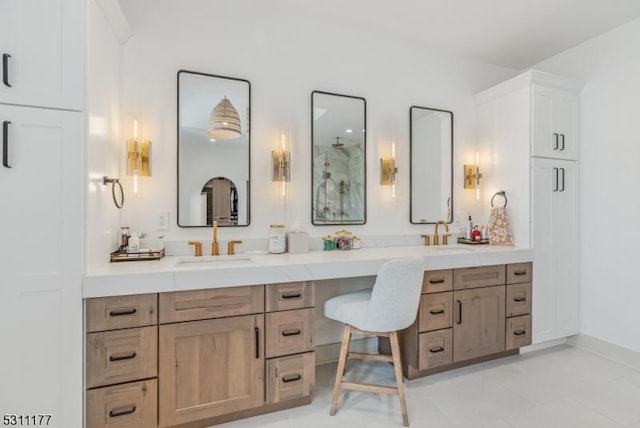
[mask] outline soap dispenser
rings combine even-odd
[[[137,233],[136,232],[132,232],[130,237],[128,241],[128,247],[127,252],[130,253],[139,253],[140,249],[140,241]]]

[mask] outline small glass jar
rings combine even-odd
[[[354,235],[353,237],[352,244],[352,249],[360,249],[361,247],[361,239],[358,237]]]
[[[324,237],[323,238],[323,250],[326,251],[331,251],[336,249],[336,244],[335,239],[332,235],[328,235]]]
[[[278,254],[284,253],[286,250],[286,237],[284,225],[280,224],[271,224],[270,227],[268,239],[268,249],[269,253]]]
[[[353,240],[353,236],[351,232],[343,229],[344,230],[337,231],[335,241],[336,245],[336,249],[344,251],[352,249]]]

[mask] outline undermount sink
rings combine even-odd
[[[219,256],[200,256],[182,257],[176,261],[175,266],[184,266],[213,265],[226,263],[249,262],[253,262],[249,255],[221,255]]]

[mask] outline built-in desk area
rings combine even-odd
[[[310,403],[315,380],[317,318],[323,302],[316,298],[324,288],[374,277],[384,262],[394,258],[423,256],[425,275],[418,319],[404,334],[403,346],[405,375],[410,378],[508,353],[516,353],[530,335],[530,293],[532,250],[489,246],[451,246],[432,247],[410,246],[293,254],[205,258],[201,260],[169,256],[157,261],[107,264],[90,268],[84,280],[86,351],[87,425],[93,427],[160,426],[200,427]],[[466,354],[454,360],[452,346],[461,346]],[[507,337],[504,330],[509,328],[513,338]]]

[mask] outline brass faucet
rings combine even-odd
[[[440,245],[439,242],[439,227],[441,224],[444,225],[446,233],[443,236],[443,245],[447,245],[448,243],[448,237],[452,235],[450,233],[449,235],[448,225],[445,221],[441,220],[440,220],[436,223],[435,228],[434,241],[434,245]]]
[[[424,244],[425,246],[429,246],[430,244],[430,236],[428,234],[424,234],[420,236],[424,239]]]
[[[195,255],[196,257],[200,257],[203,255],[202,252],[202,243],[199,241],[190,241],[187,243],[191,246],[192,244],[195,248]]]
[[[234,255],[235,253],[235,246],[236,244],[240,244],[243,242],[240,240],[229,240],[228,243],[227,255]]]
[[[216,256],[220,255],[219,251],[218,234],[218,225],[217,221],[213,221],[212,238],[212,245],[211,254],[212,256]]]

